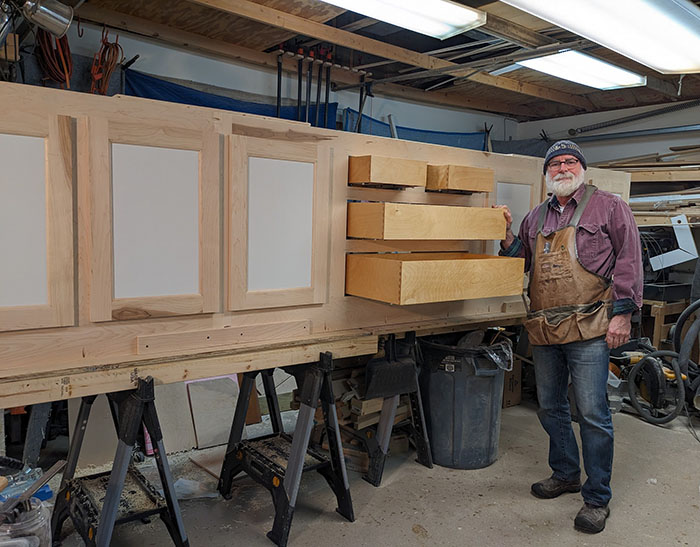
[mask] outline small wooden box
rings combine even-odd
[[[365,156],[349,156],[348,184],[385,185],[420,187],[426,187],[427,163],[415,160],[391,158],[369,155]]]
[[[495,178],[493,169],[453,165],[428,165],[426,189],[440,191],[448,191],[493,192]]]
[[[489,208],[393,203],[350,202],[348,206],[348,217],[347,236],[354,238],[394,240],[500,240],[505,238],[506,224],[501,210]]]
[[[392,253],[388,254],[351,254],[347,255],[346,288],[347,294],[399,305],[414,304],[517,295],[523,293],[524,259],[464,253]]]
[[[5,43],[0,48],[0,59],[4,60],[13,61],[19,61],[19,43],[18,34],[11,33],[7,35]]]

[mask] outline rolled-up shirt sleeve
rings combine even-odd
[[[633,312],[642,306],[643,276],[640,235],[631,209],[625,202],[620,199],[615,201],[610,210],[609,223],[609,237],[615,253],[615,261],[612,274],[613,282],[613,315]]]

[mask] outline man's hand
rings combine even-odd
[[[512,215],[510,211],[508,206],[504,205],[492,205],[492,208],[502,209],[506,222],[506,235],[505,239],[501,241],[501,247],[506,250],[513,242],[515,238],[511,228],[513,220]]]
[[[631,330],[631,313],[626,314],[621,314],[613,316],[610,321],[606,336],[606,341],[609,348],[612,349],[620,346],[629,341]]]

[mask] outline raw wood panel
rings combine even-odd
[[[228,279],[228,310],[244,310],[316,304],[325,302],[326,292],[328,239],[328,198],[329,150],[314,143],[274,141],[272,147],[266,139],[231,136],[229,140],[228,153],[227,223],[229,240]],[[249,158],[261,158],[309,163],[313,165],[312,219],[311,250],[311,277],[310,286],[271,289],[251,290],[248,278],[250,252],[249,247],[250,212],[249,203]],[[279,172],[279,180],[284,180],[284,172]],[[268,219],[273,223],[278,219]],[[283,264],[274,267],[284,268]],[[270,257],[273,263],[276,257]]]
[[[346,255],[350,252],[482,252],[483,242],[456,240],[347,240],[347,203],[352,200],[467,207],[488,207],[495,202],[493,193],[455,194],[425,191],[423,187],[392,187],[348,186],[348,157],[371,155],[387,158],[409,158],[420,162],[493,169],[498,182],[523,184],[530,188],[530,207],[540,201],[542,160],[313,128],[303,123],[130,97],[106,97],[0,82],[0,123],[5,133],[46,137],[47,120],[54,115],[78,120],[77,153],[69,156],[78,162],[77,223],[73,213],[61,218],[77,226],[77,250],[72,248],[71,260],[79,266],[79,277],[70,284],[77,289],[78,326],[0,333],[0,407],[132,388],[136,378],[152,373],[160,384],[288,364],[290,355],[300,362],[313,362],[321,351],[331,351],[335,357],[375,353],[376,335],[414,330],[421,333],[456,332],[474,325],[515,324],[524,314],[519,295],[399,306],[346,295]],[[213,235],[200,241],[203,262],[213,276],[212,308],[203,303],[195,314],[165,317],[160,313],[189,306],[187,293],[170,302],[113,301],[109,251],[112,243],[91,225],[110,216],[109,187],[104,193],[98,171],[109,168],[110,130],[113,137],[164,147],[182,148],[190,132],[204,141],[219,143],[219,133],[230,139],[258,139],[255,148],[263,157],[281,154],[296,162],[305,156],[298,151],[315,148],[316,170],[314,237],[313,295],[289,291],[255,293],[255,307],[227,311],[230,294],[225,275],[247,268],[245,262],[236,260],[231,251],[247,234],[234,225],[242,217],[230,214],[232,205],[244,203],[243,197],[228,179],[229,156],[237,153],[236,147],[226,147],[199,164],[211,169],[213,184],[199,199],[212,204],[212,214],[199,217]],[[266,324],[282,326],[257,331],[256,338],[209,347],[182,348],[164,343],[158,354],[139,354],[139,338],[152,336],[199,337],[201,332],[235,329],[240,333]],[[356,337],[372,332],[374,344],[338,342],[339,333]],[[309,321],[311,333],[300,336],[287,330],[284,324]],[[93,273],[107,271],[106,283],[97,283]],[[112,321],[114,312],[131,321]],[[104,143],[104,155],[99,153],[95,140]],[[110,222],[99,222],[101,228],[108,229]],[[100,311],[92,318],[91,306]]]
[[[440,191],[451,190],[477,192],[492,192],[494,189],[494,172],[492,169],[453,165],[428,165],[426,188],[430,190],[435,190]]]
[[[176,349],[187,350],[209,348],[219,346],[226,346],[268,339],[272,336],[283,336],[287,338],[299,338],[311,333],[311,321],[297,321],[294,322],[252,325],[236,328],[226,328],[145,336],[137,337],[138,354],[155,354],[162,353]]]
[[[46,258],[48,303],[44,305],[12,306],[0,308],[0,331],[6,331],[48,327],[70,326],[74,324],[74,276],[73,259],[74,255],[73,234],[73,143],[71,139],[72,121],[70,117],[38,112],[31,116],[23,116],[22,111],[0,103],[0,132],[44,138],[46,143],[45,161],[46,191],[45,207],[46,227]],[[42,158],[18,158],[18,161],[42,161]],[[7,234],[3,237],[21,237],[21,234]]]
[[[364,297],[399,305],[516,295],[523,291],[524,259],[455,253],[411,253],[409,254],[371,255],[356,254],[347,256],[346,292],[351,295]]]
[[[87,238],[91,264],[90,320],[95,322],[195,314],[218,311],[220,307],[219,283],[220,257],[220,235],[219,198],[220,193],[219,136],[210,128],[193,128],[188,125],[179,126],[174,120],[167,124],[150,124],[146,122],[126,121],[116,116],[92,116],[78,125],[78,137],[82,152],[88,155],[83,169],[78,170],[82,186],[90,189],[89,197],[83,204],[90,212],[91,232]],[[115,298],[114,277],[114,203],[112,185],[112,143],[193,151],[198,153],[197,191],[199,199],[198,210],[198,252],[196,268],[199,274],[198,293],[163,296],[144,296],[125,298]]]
[[[676,169],[660,169],[633,171],[629,171],[631,175],[631,182],[691,182],[700,181],[700,169],[688,169],[678,168]]]
[[[407,159],[402,159],[369,155],[349,157],[348,184],[387,184],[399,186],[426,187],[427,163],[422,161]]]
[[[263,344],[236,351],[223,351],[175,359],[154,359],[140,363],[123,363],[119,365],[100,367],[86,367],[49,374],[0,379],[0,408],[10,408],[16,406],[133,389],[137,386],[138,379],[151,376],[157,385],[292,365],[309,363],[317,361],[321,352],[329,351],[336,358],[373,354],[377,352],[378,340],[376,335],[352,333],[340,335],[332,335],[291,342],[282,341],[272,344]]]
[[[18,35],[13,33],[9,33],[2,47],[0,47],[0,59],[4,60],[17,61],[19,60],[19,42]]]
[[[505,238],[506,226],[504,216],[500,210],[490,208],[460,207],[391,203],[348,203],[348,237],[371,239],[396,240],[500,240]]]
[[[608,169],[592,168],[586,169],[586,180],[588,184],[592,184],[600,189],[620,196],[625,202],[629,203],[630,191],[630,174],[623,171],[616,171]]]

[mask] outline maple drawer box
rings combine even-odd
[[[446,191],[493,192],[495,178],[493,169],[453,165],[429,165],[427,172],[426,190]]]
[[[502,210],[492,208],[390,203],[350,202],[348,206],[348,217],[347,236],[353,238],[392,240],[501,240],[505,238],[506,222]]]
[[[405,159],[400,159],[368,155],[366,156],[349,156],[348,184],[384,185],[418,187],[425,187],[427,175],[427,162]]]
[[[523,291],[524,259],[465,253],[389,253],[385,254],[347,254],[346,273],[346,294],[399,305],[414,304],[519,295]]]

